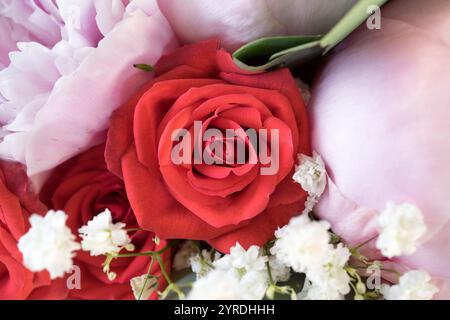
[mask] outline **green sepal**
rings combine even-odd
[[[254,72],[260,72],[282,67],[299,67],[325,54],[342,41],[360,25],[374,13],[367,9],[373,5],[380,7],[389,0],[359,0],[327,34],[323,35],[306,35],[284,36],[269,37],[258,39],[243,46],[233,53],[233,58],[237,66],[242,69]]]

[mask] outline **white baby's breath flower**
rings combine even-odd
[[[309,266],[305,272],[306,276],[313,284],[312,291],[308,295],[310,300],[314,296],[326,295],[322,299],[332,300],[339,299],[349,293],[351,289],[350,284],[350,277],[345,269],[345,267],[351,255],[350,251],[341,243],[334,249],[332,245],[323,257],[323,259],[317,266]]]
[[[280,261],[273,256],[269,256],[269,263],[271,271],[272,278],[275,283],[289,280],[289,279],[291,275],[291,271],[289,267],[288,267]]]
[[[304,190],[308,192],[311,196],[316,197],[320,197],[325,189],[326,183],[326,172],[324,162],[318,154],[314,152],[312,157],[307,156],[301,153],[298,158],[300,163],[296,168],[296,170],[293,176],[293,180],[301,185]]]
[[[269,277],[266,262],[269,260],[267,256],[262,255],[262,250],[256,246],[251,246],[247,251],[238,243],[230,249],[230,254],[223,257],[213,262],[215,269],[224,271],[231,275],[238,280],[240,288],[240,296],[244,299],[253,299],[257,300],[263,298],[269,283]]]
[[[421,236],[423,236],[426,231],[426,225],[425,225],[422,213],[416,206],[406,203],[398,205],[391,202],[389,202],[384,210],[378,218],[380,233],[375,246],[380,250],[385,257],[391,258],[397,256],[413,254],[416,250],[417,242]]]
[[[314,207],[317,203],[318,202],[318,198],[317,197],[308,195],[304,205],[304,209],[302,213],[302,215],[307,215],[312,212],[312,211]]]
[[[206,275],[207,276],[201,278],[194,282],[192,289],[186,299],[193,300],[238,300],[243,299],[242,290],[239,279],[237,278],[231,273],[224,270],[213,270]]]
[[[183,270],[188,268],[191,266],[190,259],[195,256],[198,252],[199,250],[197,246],[194,241],[188,240],[182,243],[178,249],[174,257],[173,262],[173,268],[176,272],[177,271]]]
[[[239,283],[241,292],[240,293],[243,300],[259,300],[263,299],[267,290],[269,282],[268,273],[267,269],[263,270],[257,271],[248,271],[241,277]]]
[[[316,273],[309,270],[308,275],[313,280],[315,284],[325,288],[331,292],[336,292],[343,296],[350,292],[350,278],[345,268],[351,255],[350,251],[341,243],[339,243],[336,248],[332,249],[325,261],[323,271],[319,271]],[[313,278],[314,273],[316,276]]]
[[[435,294],[439,291],[437,287],[430,282],[431,278],[429,274],[423,271],[413,270],[415,271],[410,271],[401,276],[398,284],[391,286],[384,284],[381,289],[381,292],[386,300],[428,300],[432,299]]]
[[[306,274],[307,278],[311,280],[314,286],[308,297],[323,295],[327,294],[334,299],[345,295],[350,292],[350,278],[345,268],[351,255],[349,249],[340,244],[335,248],[330,242],[329,223],[325,221],[313,221],[306,215],[302,215],[298,217],[292,218],[288,225],[276,231],[275,235],[277,239],[271,251],[275,258],[287,266],[292,267],[294,271]]]
[[[189,259],[189,262],[191,266],[193,272],[196,273],[197,278],[200,278],[204,276],[211,270],[212,270],[212,263],[220,258],[221,254],[215,250],[214,254],[210,251],[203,249],[201,252],[196,254]]]
[[[225,256],[218,260],[214,262],[214,266],[220,269],[227,270],[232,269],[239,270],[240,273],[243,274],[250,271],[257,271],[266,270],[266,262],[268,258],[262,255],[259,246],[252,246],[245,250],[238,242],[235,246],[230,249],[230,254]]]
[[[22,252],[24,265],[30,270],[34,272],[38,272],[44,270],[48,270],[52,279],[62,277],[64,273],[70,271],[73,265],[73,258],[75,255],[74,251],[79,250],[81,246],[75,241],[76,237],[72,233],[70,229],[66,226],[67,216],[63,211],[56,211],[50,210],[45,217],[35,214],[30,217],[30,221],[31,227],[26,234],[19,239],[18,248]]]
[[[90,251],[91,256],[103,255],[107,253],[118,252],[124,247],[130,244],[131,241],[125,229],[125,223],[113,223],[111,213],[107,208],[106,210],[96,216],[85,225],[79,229],[80,236],[82,237],[82,249],[85,251]]]
[[[324,259],[328,254],[331,249],[329,232],[330,224],[325,221],[313,221],[306,215],[301,215],[290,220],[289,224],[278,230],[274,233],[277,239],[274,245],[271,249],[271,253],[281,262],[290,267],[296,272],[303,273],[310,269],[313,270],[319,266],[323,265]]]
[[[309,279],[305,279],[305,283],[303,288],[301,292],[297,296],[298,300],[344,300],[344,295],[340,294],[337,290],[333,290],[333,289],[312,284],[312,283]]]
[[[158,281],[157,278],[146,275],[140,275],[142,276],[135,277],[130,280],[130,284],[135,298],[137,300],[147,300],[155,290],[157,290],[158,285]]]

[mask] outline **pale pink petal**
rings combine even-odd
[[[152,15],[159,11],[160,11],[160,9],[158,5],[157,0],[131,0],[127,6],[126,8],[126,12],[128,16],[130,16],[137,12],[142,12],[146,14],[147,15]]]
[[[99,30],[95,19],[96,15],[94,0],[87,0],[83,1],[75,0],[56,0],[60,14],[65,23],[64,32],[64,38],[74,47],[83,47],[90,46],[95,47],[102,37],[102,35]]]
[[[210,38],[219,38],[225,47],[232,50],[245,43],[264,36],[294,34],[318,34],[327,32],[351,6],[356,0],[316,0],[312,1],[308,0],[204,0],[158,0],[159,6],[168,19],[180,40],[187,43],[191,43]]]
[[[54,63],[61,76],[68,75],[75,71],[81,63],[91,52],[95,48],[89,47],[73,48],[69,43],[69,42],[62,40],[52,49],[56,56]]]
[[[12,0],[0,0],[0,15],[9,18],[17,25],[28,31],[30,35],[30,40],[36,41],[46,46],[50,47],[57,43],[61,38],[61,27],[63,22],[58,12],[55,4],[53,0],[22,0],[18,1]],[[22,41],[29,40],[27,39],[17,39]]]
[[[48,94],[43,94],[35,97],[32,101],[25,105],[22,109],[13,120],[7,125],[3,128],[11,132],[18,132],[27,131],[32,129],[34,125],[34,120],[37,113],[42,107],[48,99]],[[0,143],[0,148],[3,148],[3,143]],[[2,154],[1,150],[0,154]]]
[[[328,32],[336,23],[357,1],[353,0],[337,0],[332,1],[324,0],[316,0],[312,1],[308,0],[266,0],[267,5],[274,18],[286,26],[288,34],[322,34]]]
[[[125,12],[125,8],[126,4],[123,0],[95,0],[95,6],[97,14],[96,15],[96,21],[99,29],[103,35],[105,35],[112,30],[115,25],[120,21],[121,21]]]
[[[20,41],[26,41],[30,40],[30,36],[27,30],[21,26],[17,25],[10,19],[4,16],[0,16],[0,70],[1,70],[9,65],[10,61],[8,56],[11,51],[17,50],[16,42]]]
[[[22,147],[26,145],[28,138],[27,132],[23,132],[11,133],[10,131],[4,136],[1,144],[0,145],[0,152],[2,155],[2,159],[10,160],[14,160],[16,162],[25,163],[25,148]]]
[[[321,201],[315,206],[315,211],[319,212],[321,218],[331,223],[333,227],[333,232],[341,236],[345,236],[345,240],[348,245],[355,246],[377,235],[377,226],[376,219],[378,215],[379,211],[366,207],[361,207],[352,200],[345,197],[336,186],[332,180],[328,177],[327,187],[321,197]]]
[[[37,43],[31,42],[26,43],[18,43],[18,47],[20,51],[10,53],[10,57],[11,63],[9,67],[0,72],[0,95],[10,102],[10,105],[14,105],[13,110],[20,110],[26,104],[30,103],[36,96],[47,93],[52,89],[55,81],[59,79],[60,75],[54,64],[55,57],[52,51],[45,47]],[[0,103],[0,108],[5,109],[4,103]]]

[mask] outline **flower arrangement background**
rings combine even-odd
[[[448,105],[450,4],[444,0],[337,0],[228,1],[166,0],[38,0],[0,1],[0,299],[322,299],[450,299],[450,236],[448,191],[450,187]],[[196,140],[196,124],[201,120],[200,134],[216,129],[214,136]],[[241,141],[247,156],[239,163],[237,143]],[[253,142],[250,129],[270,134]],[[216,161],[196,163],[197,152]],[[173,151],[181,148],[183,162],[174,162]],[[225,133],[231,128],[239,133],[230,139]],[[276,174],[261,174],[275,165]]]

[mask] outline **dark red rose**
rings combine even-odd
[[[195,45],[185,46],[162,58],[155,67],[155,79],[143,88],[126,104],[114,112],[111,119],[107,143],[106,158],[109,169],[123,178],[129,199],[140,226],[168,239],[175,238],[206,240],[214,247],[225,252],[238,241],[245,247],[253,244],[260,245],[271,239],[277,227],[285,225],[291,217],[302,211],[307,194],[291,178],[298,153],[310,154],[310,148],[306,110],[297,85],[287,68],[271,72],[254,74],[238,69],[227,52],[219,49],[218,42],[209,41]],[[215,128],[223,131],[227,129],[277,129],[279,133],[279,170],[274,175],[260,175],[260,169],[267,166],[260,161],[238,165],[174,164],[171,153],[176,143],[172,141],[172,133],[181,127],[192,133],[195,121],[203,121],[202,134],[206,129]],[[248,137],[244,137],[248,151],[253,147],[248,142]],[[203,148],[213,141],[206,141]]]
[[[43,214],[47,212],[45,205],[40,202],[29,183],[25,170],[22,165],[15,163],[0,161],[0,300],[6,299],[10,300],[23,299],[62,299],[66,297],[67,293],[66,283],[62,280],[58,280],[51,282],[48,272],[33,273],[25,268],[22,263],[22,256],[17,247],[17,242],[30,226],[28,220],[31,213]]]
[[[41,192],[41,199],[52,209],[65,211],[69,217],[67,223],[74,234],[78,234],[78,230],[95,216],[108,208],[111,212],[114,223],[119,222],[125,223],[129,229],[138,227],[134,214],[130,207],[122,180],[107,170],[104,158],[104,144],[93,148],[57,167],[47,181]],[[91,256],[89,252],[79,251],[73,263],[81,269],[81,288],[69,290],[69,298],[74,299],[134,299],[130,284],[130,279],[147,273],[150,261],[150,257],[139,257],[115,259],[111,265],[111,271],[117,273],[117,278],[113,281],[108,280],[102,268],[104,256]],[[162,240],[158,247],[153,240],[156,234],[146,231],[138,231],[129,234],[137,252],[159,250],[166,246],[166,241]],[[151,274],[160,276],[160,269],[158,264],[154,263]],[[162,256],[170,267],[170,249]],[[164,288],[165,282],[161,280],[159,290]],[[153,299],[157,298],[156,292],[150,297]]]

